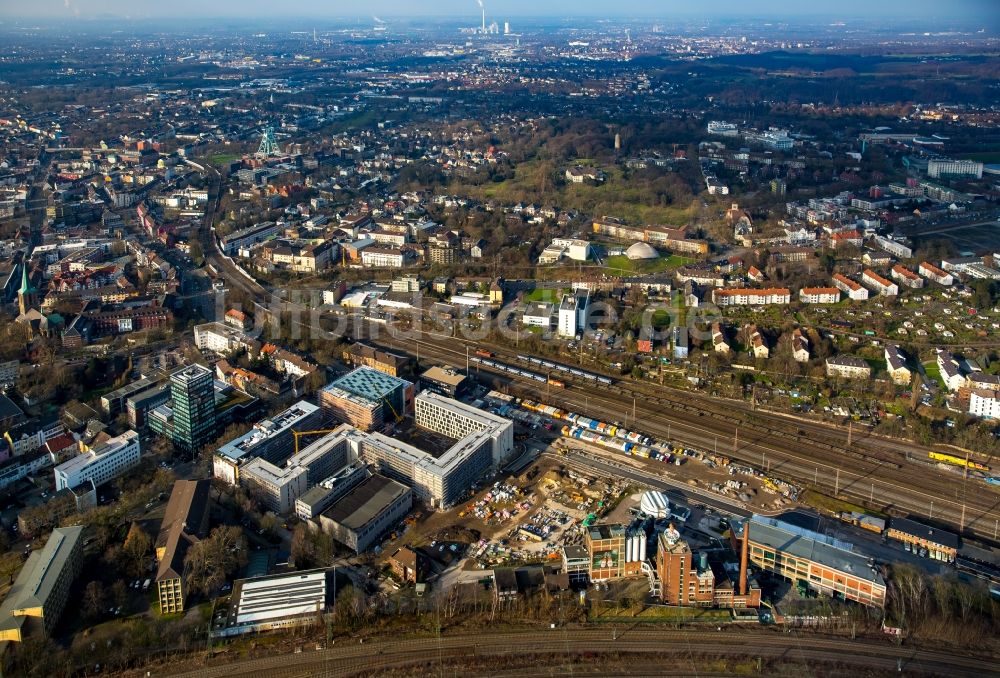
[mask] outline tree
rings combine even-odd
[[[12,583],[16,574],[19,572],[23,564],[22,558],[19,553],[15,551],[11,551],[4,554],[0,559],[0,577],[6,578],[8,583]]]
[[[222,526],[213,530],[209,537],[195,544],[189,549],[185,562],[186,569],[188,573],[188,582],[192,590],[208,595],[219,588],[226,580],[228,576],[234,573],[247,562],[247,545],[241,529],[235,526]]]
[[[142,528],[134,527],[129,533],[124,545],[122,553],[128,573],[134,577],[139,577],[144,573],[145,568],[152,545],[152,539]]]
[[[82,602],[82,613],[88,618],[95,619],[101,615],[104,609],[105,603],[105,592],[102,584],[98,581],[92,581],[87,584],[84,590]]]
[[[291,560],[295,567],[301,569],[313,567],[318,564],[317,544],[312,538],[309,527],[305,523],[301,523],[294,528],[291,543]]]

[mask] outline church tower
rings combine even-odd
[[[30,262],[24,261],[22,264],[22,282],[17,294],[20,313],[23,315],[37,304],[37,294],[35,288],[31,285],[28,273]]]

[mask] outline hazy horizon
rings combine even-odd
[[[906,22],[940,20],[965,23],[974,22],[995,26],[1000,18],[1000,4],[995,0],[884,0],[875,4],[867,0],[844,0],[808,3],[785,0],[704,0],[696,4],[680,0],[653,2],[646,0],[621,0],[614,5],[615,11],[609,12],[607,3],[594,0],[557,0],[541,3],[524,0],[484,0],[488,17],[494,20],[537,17],[640,18],[767,18],[775,20],[822,17],[837,20],[860,20],[880,18],[895,18]],[[283,18],[313,17],[367,20],[373,15],[398,18],[442,18],[473,21],[482,14],[476,0],[444,0],[428,1],[372,0],[361,9],[349,10],[344,4],[322,0],[299,0],[291,12],[286,4],[260,0],[217,0],[208,6],[201,0],[175,0],[170,3],[144,4],[129,0],[37,0],[0,7],[0,19],[83,19],[118,18],[132,20],[163,18],[189,20],[220,18]]]

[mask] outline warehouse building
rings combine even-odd
[[[211,635],[216,638],[235,637],[243,634],[310,626],[321,622],[323,613],[327,611],[335,585],[332,571],[318,569],[313,570],[239,580],[235,581],[228,611],[214,618]]]
[[[861,603],[872,607],[883,608],[886,600],[886,583],[882,575],[867,557],[854,553],[852,545],[822,534],[764,516],[754,515],[749,520],[733,524],[733,540],[744,539],[744,530],[749,529],[747,552],[748,561],[761,570],[776,574],[794,583],[803,585],[819,593]]]
[[[408,487],[378,474],[364,480],[318,517],[320,526],[336,540],[358,553],[365,552],[393,527],[405,518],[412,508],[412,491]]]

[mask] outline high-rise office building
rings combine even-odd
[[[213,439],[216,431],[216,410],[214,380],[212,371],[205,367],[197,364],[182,368],[171,375],[171,398],[169,404],[160,406],[151,412],[148,419],[151,428],[171,439],[177,447],[193,452]]]

